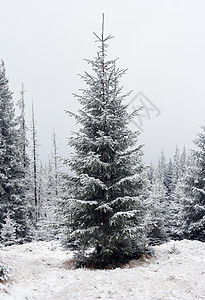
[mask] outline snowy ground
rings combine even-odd
[[[26,245],[6,247],[0,250],[0,261],[8,265],[13,269],[12,280],[5,284],[0,284],[0,299],[3,300],[66,300],[102,299],[151,300],[170,300],[185,299],[183,300],[205,299],[205,243],[184,240],[179,242],[172,242],[159,246],[155,246],[155,257],[147,261],[137,263],[133,261],[123,269],[107,270],[99,270],[95,271],[83,269],[73,270],[66,269],[66,261],[72,257],[72,253],[63,251],[57,242],[42,242],[26,244]]]

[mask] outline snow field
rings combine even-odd
[[[0,284],[0,300],[73,300],[100,299],[105,300],[109,299],[144,300],[184,300],[205,299],[205,244],[197,241],[192,241],[184,240],[182,241],[173,241],[159,246],[155,246],[155,257],[143,262],[135,262],[130,263],[131,268],[127,264],[124,269],[104,270],[90,270],[84,269],[70,270],[66,269],[66,262],[72,258],[73,253],[63,250],[57,242],[39,242],[16,246],[5,247],[0,250],[0,261],[10,266],[13,270],[12,277],[12,281],[5,284]]]

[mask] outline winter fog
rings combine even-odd
[[[95,37],[92,32],[101,33],[101,14],[105,12],[105,32],[115,37],[109,44],[109,58],[119,57],[118,67],[129,69],[121,82],[124,86],[124,91],[134,90],[126,100],[128,104],[140,91],[162,112],[157,116],[157,110],[149,105],[150,110],[142,112],[141,123],[137,117],[136,122],[141,128],[140,142],[145,143],[144,152],[145,163],[156,163],[162,149],[168,158],[173,156],[177,144],[181,151],[183,147],[194,148],[192,141],[199,130],[199,125],[204,123],[205,97],[204,72],[205,68],[205,41],[204,37],[205,29],[205,21],[204,17],[205,5],[204,0],[194,1],[178,0],[168,1],[149,0],[143,1],[104,1],[84,0],[72,1],[58,0],[32,1],[20,0],[18,1],[2,1],[1,6],[1,14],[0,23],[1,39],[0,56],[5,62],[11,90],[14,94],[14,99],[18,100],[22,82],[27,90],[25,96],[27,120],[27,126],[30,127],[31,117],[31,103],[33,98],[36,115],[39,150],[41,156],[46,162],[51,144],[52,130],[55,126],[60,155],[69,156],[70,149],[67,145],[67,139],[76,128],[75,121],[66,115],[65,110],[76,111],[79,105],[71,93],[77,93],[83,86],[82,82],[77,75],[89,70],[83,58],[93,58],[96,54]],[[141,99],[136,99],[131,107],[142,106]],[[132,129],[140,129],[133,122]]]

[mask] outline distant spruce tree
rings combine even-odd
[[[167,166],[166,174],[165,185],[167,189],[167,195],[168,197],[171,193],[172,178],[173,174],[173,160],[170,158],[168,163]]]
[[[43,240],[48,241],[53,240],[57,238],[56,234],[57,234],[56,228],[58,224],[57,216],[56,212],[57,208],[57,204],[59,200],[58,198],[60,194],[60,187],[58,184],[58,192],[56,195],[56,178],[55,161],[49,160],[48,165],[43,166],[41,165],[38,177],[38,221],[36,224],[35,236],[35,240]],[[60,173],[58,167],[58,179],[60,179]]]
[[[177,146],[173,159],[173,163],[171,187],[169,198],[170,208],[170,238],[173,239],[178,240],[183,238],[183,205],[185,194],[184,190],[185,184],[185,180],[187,173],[187,159],[186,150],[184,147],[182,154],[180,155],[179,151]]]
[[[153,174],[153,177],[151,185],[151,189],[149,193],[149,196],[146,201],[148,202],[149,209],[147,217],[147,221],[148,233],[149,244],[153,245],[160,244],[167,241],[168,239],[168,234],[166,233],[165,222],[166,218],[167,220],[167,191],[165,186],[161,179],[161,175],[157,169]]]
[[[171,187],[171,192],[173,192],[176,186],[177,182],[179,179],[181,175],[181,164],[180,153],[178,147],[176,147],[175,153],[173,157],[173,164],[172,173],[171,182],[170,189]]]
[[[25,179],[25,169],[23,165],[21,142],[19,141],[18,128],[18,123],[15,118],[14,105],[12,98],[12,94],[9,90],[8,84],[8,80],[6,77],[4,64],[2,60],[0,63],[0,233],[5,224],[5,218],[9,215],[15,226],[15,230],[16,242],[22,242],[26,238],[28,233],[26,203],[26,199],[25,192],[26,188]]]
[[[168,215],[166,225],[168,230],[169,236],[172,239],[177,240],[182,238],[182,212],[184,191],[183,190],[184,182],[184,178],[186,175],[186,154],[185,147],[181,155],[179,150],[177,146],[172,161],[172,168],[170,186],[169,190],[168,203]]]
[[[205,126],[201,126],[202,132],[199,133],[195,141],[195,143],[199,150],[194,150],[190,159],[189,158],[189,163],[188,174],[185,181],[186,186],[185,189],[184,212],[184,236],[189,239],[194,240],[199,240],[205,242]]]
[[[91,265],[97,268],[103,268],[107,266],[125,262],[145,250],[145,228],[143,224],[145,209],[142,192],[143,188],[143,172],[144,168],[141,160],[142,154],[141,145],[136,148],[137,134],[128,129],[128,125],[136,113],[128,114],[127,106],[122,102],[128,94],[122,96],[122,89],[119,85],[119,81],[126,70],[119,70],[116,66],[116,60],[106,60],[106,43],[112,36],[104,37],[104,19],[103,21],[101,38],[96,35],[100,50],[94,60],[86,60],[93,70],[93,74],[85,73],[82,77],[87,87],[83,89],[81,95],[75,95],[82,106],[75,118],[81,126],[80,130],[69,140],[75,151],[68,163],[76,175],[70,179],[70,188],[68,192],[70,197],[67,201],[67,212],[65,209],[65,216],[67,224],[64,243],[68,246],[71,241],[79,250],[78,265]],[[91,248],[95,249],[87,254],[83,251]]]
[[[158,164],[157,168],[158,172],[157,171],[158,176],[163,183],[166,184],[166,175],[167,167],[166,158],[164,154],[164,151],[162,150],[160,158],[158,160]]]
[[[159,175],[157,175],[166,188],[167,192],[167,196],[170,194],[171,190],[172,175],[173,171],[173,165],[171,159],[167,164],[167,161],[163,150],[161,153],[160,159],[159,157],[158,162],[157,168],[158,174]]]
[[[180,177],[184,177],[187,170],[187,160],[188,160],[186,148],[184,146],[182,153],[180,157]]]
[[[180,176],[170,197],[172,205],[169,216],[171,221],[168,222],[170,223],[169,234],[170,238],[176,240],[181,240],[183,237],[183,205],[185,197],[185,190],[184,192],[185,183],[186,173],[184,173],[184,177]]]

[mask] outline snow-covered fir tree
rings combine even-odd
[[[153,165],[152,164],[152,162],[148,168],[147,173],[148,180],[150,184],[151,184],[154,178],[154,170],[155,172]]]
[[[16,224],[16,242],[22,242],[27,238],[28,232],[27,212],[26,205],[26,193],[25,170],[22,164],[22,153],[19,141],[19,137],[17,127],[18,123],[15,118],[14,103],[13,104],[12,94],[9,90],[8,84],[8,80],[6,77],[4,64],[2,60],[0,63],[0,232],[5,224],[5,219],[8,214]]]
[[[61,164],[58,152],[57,142],[56,135],[53,128],[52,139],[51,137],[52,145],[52,151],[51,155],[48,160],[48,164],[43,165],[41,161],[40,167],[37,178],[37,207],[38,219],[36,224],[35,237],[36,240],[44,240],[48,241],[54,239],[58,239],[59,223],[61,222],[59,219],[60,214],[58,212],[58,203],[60,202],[61,192],[61,186],[60,181],[62,180],[61,175]]]
[[[188,160],[187,156],[187,152],[185,147],[184,146],[183,151],[180,158],[180,176],[183,177],[186,175],[187,167],[187,158]]]
[[[158,165],[157,167],[158,171],[158,175],[160,179],[160,180],[164,182],[165,181],[166,173],[166,167],[167,169],[165,154],[164,156],[164,151],[162,150],[160,158],[158,160]]]
[[[9,214],[8,213],[5,219],[5,223],[3,225],[1,232],[1,241],[4,246],[8,246],[12,245],[16,243],[16,222],[11,219]]]
[[[180,152],[177,146],[172,161],[170,176],[170,181],[168,197],[168,207],[167,205],[168,211],[166,224],[168,235],[169,233],[170,238],[175,239],[179,239],[180,237],[180,232],[182,232],[180,224],[181,224],[181,218],[182,202],[181,197],[183,194],[183,178],[181,162],[182,162]],[[185,168],[185,165],[182,166]]]
[[[38,177],[38,220],[36,224],[35,239],[38,240],[44,240],[48,241],[54,239],[55,239],[55,235],[56,231],[55,229],[56,223],[56,216],[55,212],[57,205],[58,199],[56,194],[55,175],[52,165],[50,159],[48,166],[43,166],[41,165]]]
[[[186,149],[184,148],[181,156],[178,147],[176,147],[175,153],[172,159],[170,159],[167,165],[166,160],[164,153],[162,152],[159,160],[157,169],[159,178],[164,185],[166,192],[166,202],[165,209],[163,214],[164,218],[164,223],[166,230],[168,236],[173,239],[181,239],[183,235],[182,220],[182,211],[184,195],[184,179],[186,175],[187,164]]]
[[[169,215],[170,216],[170,220],[169,225],[170,225],[169,230],[169,235],[172,239],[179,240],[183,238],[183,230],[184,232],[183,225],[183,208],[185,196],[184,187],[185,189],[185,183],[186,173],[185,171],[184,176],[180,176],[176,183],[176,184],[174,189],[169,197],[171,200],[171,207]]]
[[[23,84],[22,83],[20,93],[20,97],[17,103],[18,108],[19,112],[17,118],[17,126],[18,142],[19,150],[21,154],[21,164],[24,171],[24,175],[26,184],[26,190],[25,194],[26,198],[26,204],[29,222],[29,224],[31,235],[33,235],[34,229],[34,211],[33,198],[34,200],[33,193],[33,186],[32,177],[31,162],[29,156],[27,152],[29,145],[29,143],[27,137],[27,133],[28,129],[26,125],[25,102],[25,93],[26,91]]]
[[[28,175],[29,163],[29,159],[27,154],[26,149],[28,146],[28,141],[26,136],[27,126],[26,128],[25,111],[25,91],[23,83],[22,86],[20,93],[20,98],[18,101],[17,105],[19,109],[20,112],[17,118],[18,126],[18,130],[17,132],[19,136],[18,140],[20,141],[18,143],[21,150],[20,150],[22,154],[22,164],[25,170],[25,174]]]
[[[69,246],[69,242],[73,242],[83,253],[87,249],[93,248],[90,254],[84,255],[81,262],[78,255],[78,264],[89,264],[93,266],[99,268],[124,262],[134,256],[145,251],[145,229],[143,225],[143,220],[145,213],[145,205],[142,200],[143,178],[143,165],[141,159],[142,153],[141,146],[136,146],[138,134],[128,129],[128,125],[134,116],[127,113],[127,106],[122,102],[127,95],[123,95],[119,81],[126,70],[119,70],[116,66],[116,60],[107,60],[106,50],[108,41],[112,36],[104,37],[104,24],[101,37],[96,35],[100,50],[94,60],[86,60],[93,70],[92,74],[85,73],[81,78],[85,81],[86,86],[81,95],[76,96],[83,108],[74,116],[82,128],[70,140],[70,144],[76,149],[68,163],[75,174],[70,180],[70,188],[67,192],[69,196],[65,210],[67,233],[63,242]]]
[[[195,143],[199,150],[194,150],[190,159],[189,158],[189,163],[188,174],[186,180],[186,186],[185,188],[186,196],[184,204],[184,233],[186,238],[195,240],[205,241],[205,126],[201,126],[201,131],[196,138]]]
[[[53,172],[52,173],[54,177],[55,195],[58,196],[59,190],[59,186],[60,168],[60,161],[58,153],[57,140],[55,130],[53,127],[52,140],[52,144],[53,148],[52,155],[52,168]]]
[[[32,197],[31,208],[31,217],[33,224],[34,227],[36,227],[38,221],[39,215],[39,205],[38,200],[39,196],[38,193],[40,177],[39,176],[39,162],[38,149],[37,132],[34,105],[33,101],[32,103],[32,116],[31,127],[32,143],[31,141],[32,147],[31,161],[30,168],[30,181],[31,189],[30,187]]]
[[[168,237],[167,232],[166,234],[165,222],[167,214],[167,191],[165,186],[161,179],[161,175],[157,169],[153,174],[153,177],[151,185],[149,196],[146,201],[147,201],[149,208],[149,210],[147,216],[147,221],[148,233],[149,243],[152,245],[160,244],[166,241],[167,241]]]
[[[187,174],[187,159],[185,146],[181,155],[180,154],[178,147],[177,146],[173,159],[172,174],[171,181],[169,198],[170,208],[170,227],[169,229],[170,233],[170,237],[173,239],[179,239],[183,238],[183,216],[182,218],[183,212],[182,214],[183,208],[183,203],[185,195],[184,190],[185,183],[185,179]]]
[[[173,173],[173,162],[171,158],[170,158],[168,163],[167,166],[166,171],[166,175],[165,182],[164,182],[167,189],[167,194],[168,196],[171,192],[172,175]]]
[[[172,171],[171,184],[170,188],[172,193],[173,190],[174,191],[175,188],[178,180],[180,178],[181,172],[181,166],[180,153],[178,147],[176,147],[175,153],[173,158],[173,162],[172,167],[173,165]]]
[[[157,167],[158,175],[157,175],[166,188],[167,192],[167,196],[169,195],[171,187],[171,180],[173,171],[173,167],[172,160],[170,160],[168,164],[165,156],[164,151],[162,151],[161,154],[160,158],[158,159],[158,163]]]

